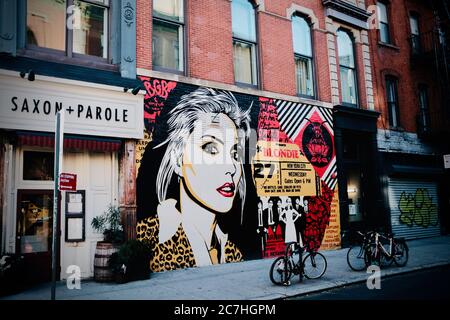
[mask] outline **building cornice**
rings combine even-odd
[[[364,10],[360,8],[345,1],[339,0],[321,0],[326,10],[327,17],[328,16],[336,19],[364,29],[368,29],[368,20],[371,14]]]

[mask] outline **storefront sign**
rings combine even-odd
[[[59,186],[59,190],[62,191],[75,191],[77,190],[76,186],[77,180],[77,175],[75,174],[65,173],[61,173],[59,182],[60,182]]]
[[[77,82],[58,82],[49,78],[44,80],[38,79],[34,82],[26,81],[20,78],[0,75],[0,128],[50,132],[54,131],[55,114],[60,110],[65,109],[65,133],[124,138],[143,138],[143,97],[139,95],[134,96],[105,86],[92,87],[96,85]]]

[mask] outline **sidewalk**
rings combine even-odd
[[[305,279],[301,284],[294,279],[289,287],[273,285],[269,278],[269,270],[273,259],[266,259],[173,271],[152,274],[150,279],[122,284],[103,284],[92,281],[82,281],[80,290],[68,290],[65,281],[57,283],[56,299],[83,300],[218,300],[263,300],[278,299],[320,291],[359,282],[365,282],[368,276],[365,271],[359,272],[352,271],[348,266],[346,260],[347,249],[330,251],[322,251],[328,262],[328,268],[322,279],[312,280]],[[443,265],[450,264],[450,236],[408,241],[409,250],[409,263],[403,268],[392,266],[382,270],[382,277],[397,274]],[[2,298],[8,300],[45,300],[50,299],[50,284],[45,284],[22,293]]]

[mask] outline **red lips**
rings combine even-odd
[[[234,183],[226,183],[220,187],[216,189],[222,196],[227,197],[233,197],[234,195],[235,187]]]

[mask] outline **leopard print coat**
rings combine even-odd
[[[173,270],[196,266],[196,264],[193,252],[186,235],[181,224],[179,225],[175,234],[169,239],[163,243],[159,243],[159,221],[157,217],[152,217],[141,220],[137,224],[137,239],[141,241],[148,241],[153,250],[150,262],[150,269],[154,272]],[[229,239],[225,246],[225,262],[238,262],[243,260],[241,251]]]

